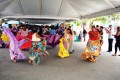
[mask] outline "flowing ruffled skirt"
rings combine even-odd
[[[59,43],[61,41],[59,41],[62,36],[63,35],[59,35],[57,34],[55,35],[43,35],[43,36],[47,41],[47,45],[54,47],[56,47]],[[26,49],[27,49],[31,48],[32,42],[33,41],[23,39],[21,40],[20,41],[20,49],[23,49],[21,50]]]
[[[25,57],[24,53],[20,52],[19,53],[16,51],[12,51],[14,50],[9,49],[11,60],[17,60],[15,61],[20,60],[24,60],[25,58]]]
[[[24,54],[20,49],[20,44],[15,41],[14,40],[14,44],[13,41],[11,41],[10,44],[9,49],[11,60],[15,61],[13,60],[17,61],[20,60],[24,60],[25,59],[25,55]]]
[[[24,39],[20,40],[20,49],[22,49],[22,50],[31,48],[32,42],[31,40],[32,38],[33,33],[29,33],[27,37],[26,38],[28,39]]]
[[[57,34],[55,35],[49,35],[47,39],[47,45],[54,47],[56,47],[56,45],[58,45],[60,41],[59,41],[62,36],[62,35]]]
[[[20,47],[21,50],[27,49],[31,48],[32,41],[28,40],[23,43],[21,43],[22,45]]]
[[[67,47],[67,42],[62,39],[61,38],[59,45],[59,49],[58,56],[62,58],[64,58],[69,57],[69,53],[67,49],[68,45]]]
[[[26,38],[26,36],[24,36],[20,35],[15,38],[19,41],[20,41]]]
[[[85,51],[81,56],[83,60],[87,60],[91,62],[96,62],[96,56],[97,58],[100,54],[101,47],[100,40],[94,40],[96,41],[91,40],[90,39],[87,43],[85,50]]]
[[[47,45],[54,47],[54,45],[53,42],[54,44],[55,35],[49,35],[47,39]]]

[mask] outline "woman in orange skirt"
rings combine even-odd
[[[97,61],[96,56],[97,58],[100,54],[101,45],[100,42],[100,37],[98,32],[95,28],[95,26],[92,26],[91,31],[89,31],[89,39],[86,46],[85,51],[81,56],[83,60],[87,60],[91,62],[96,62]]]

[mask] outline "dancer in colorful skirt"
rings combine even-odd
[[[81,56],[83,60],[87,60],[91,62],[96,62],[97,61],[96,56],[97,58],[100,54],[100,50],[101,46],[100,41],[100,37],[98,32],[95,28],[95,26],[92,26],[92,29],[89,33],[89,39],[87,43],[85,51]]]
[[[10,44],[9,48],[10,56],[12,61],[15,62],[19,60],[24,60],[25,58],[25,57],[24,53],[20,50],[19,45],[19,43],[11,31],[7,28],[3,26],[4,31],[5,33],[9,38]]]
[[[32,36],[32,45],[30,49],[29,60],[30,58],[29,63],[34,65],[37,64],[41,63],[40,62],[40,57],[43,56],[44,56],[44,57],[48,55],[48,52],[46,50],[46,40],[40,36],[39,36],[37,32],[37,28],[33,29],[34,34]]]
[[[59,50],[58,55],[59,57],[64,58],[69,57],[69,53],[67,49],[68,45],[67,47],[68,41],[65,37],[64,35],[60,40],[59,46]]]

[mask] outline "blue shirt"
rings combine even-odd
[[[54,30],[49,30],[50,34],[54,34],[55,36],[56,32],[55,30]]]

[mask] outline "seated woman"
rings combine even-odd
[[[41,25],[39,28],[39,31],[40,31],[42,30],[43,32],[43,34],[48,35],[49,35],[49,27],[48,26],[44,26],[44,27],[43,29]],[[39,33],[41,33],[39,32],[37,32]]]
[[[64,58],[69,57],[69,53],[67,49],[68,48],[67,43],[68,45],[68,41],[65,37],[64,35],[60,40],[59,46],[59,50],[58,55],[59,57]]]
[[[46,40],[40,36],[38,35],[37,28],[34,28],[33,31],[32,39],[32,43],[31,47],[29,51],[30,51],[29,58],[29,60],[30,58],[29,63],[34,65],[36,64],[39,64],[40,62],[40,56],[44,56],[44,57],[48,55],[48,52],[46,50]]]
[[[20,47],[21,50],[22,48],[22,50],[31,48],[32,41],[32,37],[33,33],[32,31],[30,32],[29,32],[27,37],[24,39],[23,43]],[[23,40],[19,41],[22,42],[22,41]]]
[[[22,26],[24,27],[18,32],[20,33],[17,33],[17,40],[19,41],[26,38],[28,35],[29,30],[28,30],[26,26]]]
[[[100,37],[98,32],[95,28],[95,26],[91,26],[93,27],[90,29],[92,29],[89,33],[89,39],[86,46],[85,52],[81,55],[82,59],[87,60],[91,62],[96,62],[97,61],[96,56],[97,58],[100,54],[100,50],[101,46],[100,41]]]

